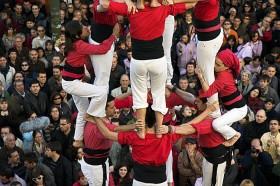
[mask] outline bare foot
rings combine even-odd
[[[87,122],[95,123],[94,117],[86,113],[84,116],[84,120],[89,121]]]
[[[73,142],[73,146],[77,148],[83,148],[84,146],[83,140],[76,140]]]
[[[151,0],[150,7],[158,7],[162,5],[156,0]]]
[[[137,1],[136,6],[137,9],[145,9],[144,3],[141,2],[143,1]]]
[[[236,132],[236,134],[230,139],[224,142],[223,145],[225,145],[227,147],[233,146],[240,137],[242,135],[238,132]]]

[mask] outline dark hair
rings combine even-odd
[[[239,37],[239,38],[243,39],[243,45],[250,41],[249,38],[248,34],[244,34]]]
[[[277,67],[275,65],[271,64],[267,66],[267,69],[270,67],[275,69],[277,72]]]
[[[47,148],[51,150],[52,151],[56,151],[57,154],[61,154],[62,148],[61,143],[58,141],[54,141],[52,142],[48,142],[50,143],[46,144],[45,148]]]
[[[38,157],[36,152],[28,152],[24,154],[24,158],[23,159],[29,163],[34,163],[32,162],[37,163],[38,163]]]
[[[49,110],[48,115],[51,120],[52,120],[51,111],[55,108],[57,108],[59,112],[59,120],[61,118],[62,114],[61,108],[60,107],[56,105],[52,105]]]
[[[254,10],[251,2],[250,1],[246,1],[243,5],[242,12],[245,13],[245,5],[247,5],[251,7],[249,12],[253,12]]]
[[[42,50],[43,52],[43,58],[45,55],[45,51],[42,47],[38,47],[37,50],[37,51],[39,55],[39,50]]]
[[[13,178],[15,175],[15,173],[13,169],[7,166],[5,166],[5,167],[1,169],[0,174],[2,176],[4,176],[8,179]]]
[[[54,98],[58,96],[61,98],[61,103],[62,101],[62,97],[60,93],[58,92],[54,92],[50,97],[50,103],[53,104],[54,104]]]
[[[110,105],[107,104],[115,99],[115,98],[111,95],[109,93],[107,97],[106,108]]]
[[[71,123],[71,118],[70,118],[66,116],[63,116],[59,119],[62,120],[66,120],[67,124],[70,123]]]
[[[37,80],[32,80],[30,83],[29,88],[34,84],[39,84],[39,81]]]
[[[261,57],[259,56],[255,56],[253,57],[253,61],[254,61],[258,59],[260,61],[261,61]]]
[[[259,93],[257,97],[259,98],[261,95],[261,88],[257,86],[255,86],[249,91],[248,96],[249,97],[251,92],[256,89],[260,92]]]
[[[47,74],[46,71],[42,70],[40,70],[37,74],[37,76],[38,78],[40,74],[45,74],[46,75]]]
[[[56,65],[51,68],[53,69],[60,69],[58,70],[62,71],[63,67],[59,65]]]
[[[253,59],[250,57],[246,57],[243,59],[245,64],[246,65],[250,64],[250,61],[251,63]]]
[[[129,175],[130,171],[130,168],[127,163],[123,162],[119,163],[121,164],[118,164],[114,170],[113,175],[113,177],[115,185],[118,185],[120,183],[120,179],[119,170],[120,168],[125,167],[127,168],[127,173],[123,179],[122,182],[126,179],[129,179],[130,173]],[[121,183],[120,185],[122,185]]]
[[[65,38],[66,36],[65,43],[65,50],[66,56],[68,52],[71,51],[75,50],[73,43],[79,40],[81,38],[77,38],[77,36],[79,37],[82,33],[82,29],[79,21],[75,20],[71,20],[73,21],[68,22],[65,27]]]
[[[264,74],[262,76],[261,74],[259,81],[263,80],[264,81],[270,82],[271,79],[268,75]]]
[[[15,149],[11,149],[7,151],[7,155],[10,159],[12,153],[17,152],[19,152]]]
[[[270,54],[266,54],[264,58],[264,60],[268,62],[268,64],[274,64],[275,62],[275,57]]]
[[[152,128],[156,122],[155,113],[156,112],[152,109],[151,104],[149,104],[146,110],[146,114],[145,121],[146,125],[148,128]]]
[[[249,35],[249,38],[251,42],[254,37],[256,33],[257,34],[259,35],[259,32],[256,30],[252,31]]]
[[[9,56],[12,52],[16,52],[18,51],[14,48],[12,48],[8,50],[8,54]]]
[[[22,186],[22,184],[18,181],[14,181],[9,185],[12,186],[18,186],[18,185]]]
[[[39,133],[43,135],[43,133],[39,130],[34,130],[36,131],[33,131],[32,136],[35,140],[36,135]]]

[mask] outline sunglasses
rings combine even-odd
[[[115,111],[115,114],[119,114],[120,112],[119,111]]]
[[[58,100],[62,98],[58,97],[56,98],[52,99],[54,100]]]
[[[23,64],[20,66],[28,66],[28,64]]]
[[[38,30],[38,32],[44,32],[46,30]]]
[[[42,175],[40,175],[40,176],[36,178],[32,178],[32,181],[37,182],[41,180],[41,178],[42,180],[44,176]]]

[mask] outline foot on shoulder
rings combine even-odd
[[[94,117],[86,113],[84,116],[84,120],[92,123],[95,123]]]
[[[158,7],[162,5],[156,0],[151,0],[150,7]]]
[[[240,137],[242,135],[238,132],[236,132],[236,134],[231,138],[223,143],[223,145],[225,145],[227,147],[233,146]]]
[[[77,148],[83,148],[84,146],[83,140],[76,140],[73,142],[73,146]]]

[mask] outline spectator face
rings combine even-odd
[[[24,71],[27,71],[29,68],[29,64],[27,62],[23,62],[21,65],[21,69]]]
[[[39,59],[44,57],[44,53],[43,49],[39,49],[38,52],[38,57]]]
[[[182,42],[186,44],[187,44],[189,39],[187,35],[183,35],[182,38]]]
[[[60,129],[62,132],[66,132],[70,131],[71,123],[67,123],[67,121],[66,120],[62,120],[61,118],[60,123]]]
[[[13,61],[15,61],[17,57],[17,53],[16,52],[12,52],[9,54],[9,58]]]
[[[3,138],[9,134],[10,132],[9,128],[5,127],[1,129],[1,137]]]
[[[38,185],[44,185],[44,177],[45,176],[41,175],[36,178],[32,178],[32,182],[33,181]]]
[[[268,15],[273,21],[277,16],[277,15],[276,11],[271,11]]]
[[[254,139],[253,141],[252,139],[251,146],[252,147],[258,149],[262,148],[261,147],[260,142],[258,139]]]
[[[255,89],[250,92],[250,97],[254,98],[258,97],[259,93],[259,90],[257,89]]]
[[[52,149],[46,148],[45,151],[45,155],[50,158],[51,157],[53,156],[55,152],[53,151],[50,150]]]
[[[186,80],[181,79],[180,81],[179,79],[179,86],[181,90],[185,91],[187,89],[188,85],[188,81]]]
[[[226,20],[223,24],[224,31],[225,30],[229,30],[231,27],[231,23],[227,21]]]
[[[239,123],[242,125],[246,124],[247,122],[246,118],[242,118],[244,119],[239,120]]]
[[[280,128],[279,126],[279,122],[276,120],[271,120],[269,126],[270,132],[275,133],[273,132],[278,132]]]
[[[77,155],[77,159],[81,160],[83,156],[83,149],[82,148],[78,148]]]
[[[28,161],[24,161],[24,166],[28,168],[26,169],[32,169],[36,167],[36,163],[35,162],[29,163]]]
[[[223,25],[224,20],[225,22],[225,17],[224,16],[220,16],[220,24]]]
[[[0,67],[2,67],[2,68],[6,67],[7,61],[5,57],[1,57],[0,60]]]
[[[61,96],[59,95],[55,96],[53,99],[53,103],[56,105],[60,105],[62,101]]]
[[[74,8],[72,4],[70,5],[68,5],[68,11],[69,13],[73,13],[74,12]]]
[[[46,76],[47,75],[43,73],[39,73],[39,77],[37,77],[37,79],[41,84],[45,84],[46,82],[46,78],[47,80]]]
[[[249,80],[249,75],[246,73],[242,73],[242,82],[248,82]]]
[[[235,43],[233,39],[229,39],[231,40],[228,40],[228,44],[231,46],[233,46]]]
[[[14,152],[9,156],[11,157],[8,157],[9,160],[12,164],[17,165],[19,162],[20,164],[20,157],[18,152],[16,151]]]
[[[39,94],[40,88],[39,83],[35,83],[37,84],[32,84],[30,88],[30,90],[32,93],[33,94],[36,96]]]
[[[65,17],[65,11],[64,10],[60,10],[60,18],[62,21]]]
[[[17,37],[16,40],[16,47],[22,47],[22,39]]]
[[[38,30],[32,29],[30,31],[31,36],[34,38],[38,36],[37,31]]]
[[[275,30],[280,30],[280,21],[276,21],[275,26]]]
[[[196,144],[190,143],[186,143],[185,145],[185,149],[188,151],[192,151],[193,152],[196,148]]]
[[[185,15],[185,18],[186,22],[192,22],[192,15],[188,13]]]
[[[92,14],[93,12],[93,4],[89,4],[89,9]]]
[[[32,120],[37,118],[37,117],[36,113],[32,113],[30,117],[29,116],[29,120]]]
[[[112,65],[111,69],[112,68],[113,71],[116,67],[117,65],[117,58],[113,57]]]
[[[264,89],[268,87],[269,82],[266,80],[260,80],[260,88]]]
[[[35,5],[33,5],[32,8],[32,12],[36,17],[38,15],[40,10],[39,6]]]
[[[75,20],[82,21],[82,15],[80,11],[76,11],[74,14],[74,17],[77,19]]]
[[[267,118],[264,110],[259,110],[256,114],[256,122],[260,124],[264,122]]]
[[[19,80],[23,81],[24,79],[22,74],[20,73],[16,73],[15,76],[14,80],[15,78],[15,80]]]
[[[270,17],[265,17],[262,22],[262,26],[265,26],[263,27],[268,28],[270,25],[271,21],[272,21]]]
[[[257,33],[255,33],[254,37],[252,39],[253,42],[257,42],[259,38],[259,34]]]
[[[87,5],[83,4],[82,6],[81,4],[81,10],[83,15],[85,15],[87,12],[87,7],[88,9]]]
[[[18,5],[16,5],[14,9],[16,13],[16,14],[20,15],[22,12],[22,6]]]
[[[45,33],[45,28],[41,26],[40,26],[37,28],[37,32],[40,37],[44,37]]]
[[[37,62],[38,58],[38,52],[35,50],[31,50],[29,54],[31,54],[29,56],[32,62]]]
[[[115,109],[114,115],[113,118],[119,118],[120,114],[120,110],[119,109]]]
[[[275,105],[276,104],[274,104],[270,102],[266,102],[265,104],[265,108],[267,111],[271,111]]]
[[[129,79],[128,76],[124,75],[121,77],[120,83],[122,88],[128,88],[129,83]]]
[[[186,69],[189,75],[190,74],[194,74],[195,72],[195,70],[194,65],[190,64],[191,65],[187,65],[187,69]]]
[[[59,69],[55,68],[53,70],[53,74],[54,78],[58,80],[59,78],[60,80],[61,75],[61,71]]]
[[[53,118],[57,119],[58,117],[59,119],[59,110],[57,108],[53,108],[50,114],[52,117]]]
[[[42,134],[38,132],[37,133],[35,137],[34,142],[38,144],[41,144],[43,140],[42,141],[43,137],[42,139]]]
[[[241,20],[239,18],[235,18],[234,21],[234,25],[235,27],[239,27],[241,23]]]
[[[120,168],[119,171],[120,178],[123,178],[127,175],[128,171],[126,166],[124,166]]]
[[[7,111],[8,109],[8,104],[5,100],[4,102],[0,103],[0,110],[3,111]],[[2,85],[1,84],[1,86],[2,86]]]
[[[244,39],[240,37],[238,38],[238,42],[240,45],[244,45],[245,44],[243,40]]]
[[[75,0],[74,3],[76,9],[80,9],[81,4],[80,1],[81,0]]]
[[[27,21],[26,24],[27,28],[31,28],[36,25],[35,24],[33,21]]]
[[[15,85],[15,90],[21,93],[24,92],[24,86],[23,82],[17,82]]]
[[[79,181],[80,185],[88,185],[88,182],[86,177],[84,176],[80,178],[79,177]]]
[[[60,92],[60,96],[61,95],[63,99],[67,97],[67,93],[63,90],[61,90]]]
[[[127,57],[130,61],[131,60],[132,54],[132,52],[127,52]]]
[[[251,8],[251,6],[245,3],[244,6],[245,13],[246,12],[250,12]]]
[[[53,65],[53,66],[60,65],[60,61],[61,62],[59,57],[58,56],[54,56],[52,61]]]
[[[5,184],[10,185],[11,181],[10,179],[9,179],[5,176],[0,176],[0,180],[3,185],[7,185]]]
[[[268,67],[266,74],[271,78],[274,77],[276,73],[276,69],[273,67]]]
[[[24,0],[23,7],[26,11],[30,11],[31,9],[31,3],[29,1],[25,2]]]
[[[254,60],[253,61],[253,65],[254,67],[258,67],[260,64],[260,60],[258,59]]]
[[[15,136],[11,134],[10,133],[7,137],[5,144],[6,145],[8,149],[13,149],[15,146],[15,140],[16,142],[15,137]]]

